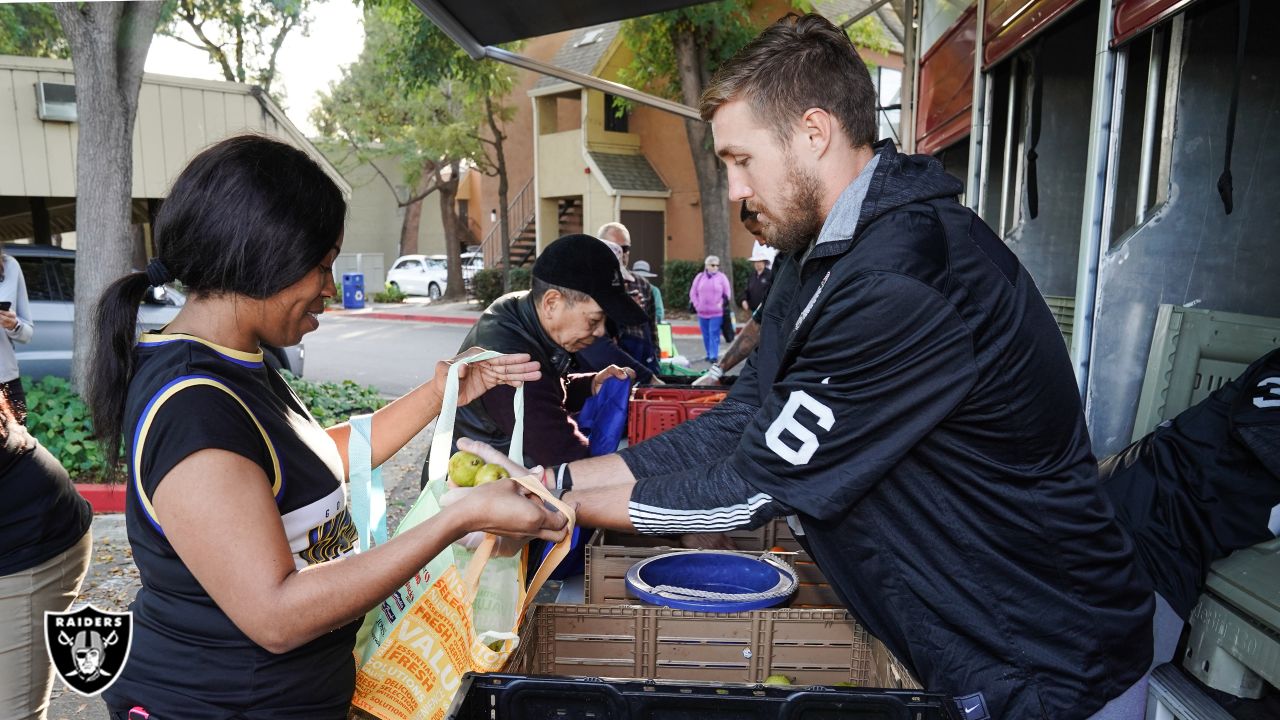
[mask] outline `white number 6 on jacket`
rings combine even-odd
[[[797,390],[792,393],[778,416],[770,426],[765,435],[767,446],[780,457],[793,465],[802,465],[808,462],[819,448],[819,442],[815,433],[800,423],[795,416],[798,409],[803,407],[816,416],[818,426],[826,432],[834,426],[834,415],[830,409],[802,390]],[[781,438],[784,431],[788,433],[800,441],[800,446],[794,449],[783,442]]]

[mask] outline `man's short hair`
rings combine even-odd
[[[719,107],[733,100],[745,100],[757,117],[785,146],[804,112],[811,108],[821,108],[835,117],[853,146],[868,146],[876,142],[878,96],[868,71],[849,38],[842,30],[820,15],[789,13],[762,32],[719,68],[701,97],[700,113],[703,119],[710,121]]]
[[[630,245],[630,236],[629,231],[626,226],[618,222],[608,222],[599,227],[596,237],[602,240],[610,240],[606,235],[608,231],[612,230],[620,234],[624,241],[618,245]]]
[[[574,305],[591,299],[587,293],[567,288],[547,282],[532,276],[529,296],[535,307],[547,292],[552,289],[559,291],[569,305]]]

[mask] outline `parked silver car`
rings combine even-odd
[[[6,245],[3,252],[17,259],[26,281],[31,315],[35,328],[31,343],[14,345],[21,375],[33,379],[49,375],[70,377],[73,342],[74,313],[75,251],[40,245]],[[185,295],[175,288],[167,287],[150,290],[139,310],[139,328],[143,330],[159,330],[171,321],[185,302]],[[305,352],[302,344],[284,348],[264,347],[264,358],[268,365],[288,370],[299,377],[303,374]]]

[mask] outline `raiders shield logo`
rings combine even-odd
[[[133,618],[131,612],[118,613],[102,611],[90,604],[71,611],[61,612],[45,612],[45,639],[47,651],[54,668],[69,689],[84,696],[97,695],[111,685],[124,667],[131,647]]]

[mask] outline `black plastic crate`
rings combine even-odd
[[[782,686],[491,674],[466,675],[446,720],[961,720],[952,700],[944,695],[908,690],[887,690],[817,686]]]

